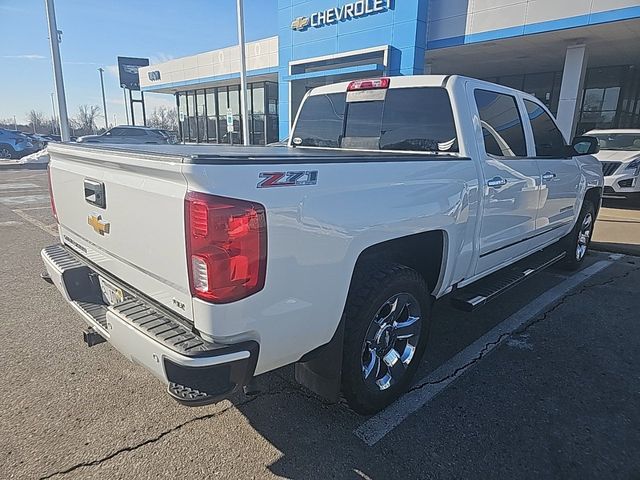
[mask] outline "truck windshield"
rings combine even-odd
[[[360,100],[351,101],[347,92],[309,96],[302,105],[292,138],[293,144],[297,146],[308,146],[359,149],[425,151],[449,153],[459,151],[454,120],[448,93],[443,87],[420,87],[418,88],[392,88],[380,95],[373,96],[374,100]]]
[[[598,139],[599,145],[601,150],[633,151],[640,151],[640,133],[636,134],[626,133],[608,133],[606,134],[595,134],[591,135]]]

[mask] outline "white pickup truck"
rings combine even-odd
[[[288,147],[162,146],[100,146],[60,144],[49,145],[52,208],[59,224],[60,243],[43,249],[46,276],[90,326],[84,333],[89,346],[106,340],[132,361],[147,368],[168,386],[168,393],[186,406],[217,402],[262,374],[295,362],[296,380],[329,400],[342,394],[356,412],[373,413],[393,401],[409,386],[426,346],[432,301],[446,295],[459,308],[473,310],[544,267],[560,261],[575,268],[584,258],[601,201],[603,178],[595,138],[583,137],[568,145],[546,108],[534,97],[500,86],[460,76],[408,76],[355,81],[320,87],[307,93],[298,113]]]

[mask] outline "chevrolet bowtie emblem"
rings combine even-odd
[[[295,19],[294,19],[291,24],[291,28],[295,30],[302,30],[309,25],[310,21],[308,17],[299,17]]]
[[[110,223],[103,221],[101,215],[90,215],[88,218],[88,224],[93,228],[95,232],[101,235],[109,234],[110,230]]]

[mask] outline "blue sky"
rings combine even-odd
[[[61,50],[69,116],[74,116],[80,104],[102,105],[98,68],[105,67],[105,86],[109,119],[111,124],[116,113],[118,123],[125,123],[122,91],[119,87],[116,68],[117,56],[148,57],[153,63],[237,44],[235,0],[55,0],[58,28],[64,32]],[[50,94],[53,90],[53,79],[44,0],[0,0],[0,29],[2,36],[0,43],[0,118],[11,118],[15,115],[19,123],[25,122],[28,111],[34,109],[42,111],[49,119],[52,111]],[[275,35],[277,31],[277,0],[244,0],[246,41]],[[147,94],[147,109],[162,104],[174,104],[172,97],[167,95]]]

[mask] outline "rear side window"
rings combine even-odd
[[[485,149],[486,153],[499,157],[523,157],[527,155],[526,144],[522,121],[519,113],[516,100],[513,96],[485,90],[475,90],[474,94],[481,122]]]
[[[140,129],[126,129],[127,132],[124,134],[127,136],[146,136],[147,134],[148,133],[144,130]]]
[[[358,149],[457,152],[458,146],[454,119],[448,93],[444,88],[434,87],[388,89],[382,99],[359,101],[347,101],[347,93],[310,96],[303,105],[293,136],[294,145],[325,146]]]
[[[536,156],[545,157],[561,158],[565,156],[565,142],[562,134],[551,117],[541,106],[534,102],[528,100],[524,100],[530,122],[532,127],[536,152]]]

